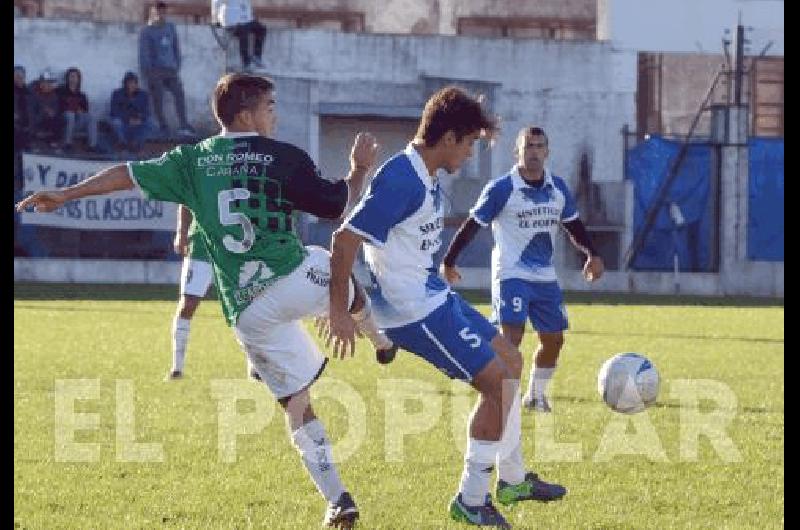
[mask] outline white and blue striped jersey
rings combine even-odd
[[[558,281],[552,261],[553,255],[553,243],[560,223],[575,220],[578,216],[575,201],[564,180],[545,169],[544,183],[539,187],[528,185],[515,166],[510,172],[503,176],[490,181],[484,188],[477,202],[469,213],[482,226],[491,225],[494,242],[492,253],[492,278],[495,282],[507,279],[521,279],[531,281]]]
[[[366,238],[365,258],[372,280],[372,286],[367,285],[377,325],[382,328],[394,328],[421,320],[446,301],[449,287],[439,276],[433,262],[433,256],[440,247],[443,218],[442,196],[438,180],[430,175],[422,159],[410,143],[406,149],[389,159],[378,171],[365,195],[344,222],[342,226]]]

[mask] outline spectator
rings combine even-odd
[[[88,136],[88,146],[90,151],[97,151],[97,122],[89,113],[88,100],[81,88],[82,75],[79,69],[71,66],[65,73],[64,84],[59,90],[60,104],[65,123],[64,138],[64,147],[67,151],[71,150],[75,132],[80,129],[85,129]]]
[[[252,71],[251,63],[258,69],[263,69],[264,66],[261,59],[266,31],[266,27],[254,18],[250,0],[212,0],[212,23],[218,24],[238,37],[242,66],[245,71]],[[252,32],[254,39],[253,53],[250,52],[249,37]]]
[[[21,152],[27,147],[28,133],[30,122],[30,91],[26,84],[26,72],[24,67],[15,64],[14,69],[14,167],[15,189],[20,189],[22,181],[22,169]]]
[[[163,112],[163,99],[164,89],[169,90],[173,95],[178,116],[179,124],[178,135],[193,136],[195,132],[187,121],[184,91],[178,73],[181,61],[177,32],[174,24],[165,20],[167,5],[160,1],[150,8],[150,14],[147,26],[142,29],[139,40],[139,53],[140,71],[146,79],[153,98],[154,111],[160,128],[161,137],[169,136],[169,130]]]
[[[56,79],[50,69],[45,69],[33,89],[31,100],[31,131],[35,139],[46,143],[52,148],[58,148],[62,132],[63,117],[60,111],[59,97],[56,91]]]
[[[117,89],[112,93],[110,107],[111,123],[119,143],[118,149],[141,154],[144,140],[149,136],[152,127],[150,119],[149,96],[147,92],[139,88],[139,80],[136,74],[130,71],[125,74],[121,88]]]

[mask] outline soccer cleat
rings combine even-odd
[[[539,479],[538,475],[532,472],[527,472],[524,480],[520,484],[512,485],[502,480],[498,480],[496,491],[497,501],[504,505],[509,505],[517,502],[529,500],[534,500],[546,502],[559,499],[564,496],[567,492],[566,488],[560,485],[547,483]]]
[[[379,363],[385,365],[391,363],[394,359],[396,355],[398,349],[398,345],[394,344],[391,347],[383,349],[376,349],[376,358]]]
[[[525,409],[539,412],[548,413],[553,412],[546,397],[542,397],[541,399],[534,398],[530,398],[526,396],[523,400],[522,404]]]
[[[450,517],[455,521],[477,526],[488,526],[506,529],[510,529],[511,525],[506,520],[496,509],[491,500],[491,495],[487,494],[485,504],[481,506],[470,507],[463,503],[460,492],[451,502],[449,508]]]
[[[359,516],[359,513],[355,503],[348,492],[343,492],[335,503],[329,503],[322,526],[346,529],[350,529],[354,527],[355,523]]]
[[[183,378],[183,374],[181,370],[173,369],[167,374],[167,375],[164,379],[165,382],[176,380]]]

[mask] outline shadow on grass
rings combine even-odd
[[[159,300],[178,300],[178,284],[81,284],[14,282],[14,300],[134,300],[138,301]],[[565,292],[565,303],[600,305],[728,306],[733,307],[784,307],[783,298],[734,296],[720,297],[681,295],[683,296],[612,293],[571,292]],[[489,292],[481,290],[459,290],[460,294],[471,303],[487,304],[491,302]]]
[[[757,307],[784,307],[784,299],[775,297],[723,296],[679,295],[667,295],[587,292],[577,291],[565,291],[564,296],[565,304],[612,305],[641,305],[664,306],[704,306]],[[482,290],[457,290],[465,299],[472,303],[491,303],[490,293]]]

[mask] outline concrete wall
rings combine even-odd
[[[454,82],[487,95],[489,106],[501,119],[502,133],[493,149],[481,151],[466,172],[446,184],[460,213],[476,198],[481,186],[490,178],[504,173],[512,164],[513,140],[518,129],[534,123],[544,127],[550,135],[551,156],[550,167],[574,188],[581,157],[588,156],[593,183],[619,183],[622,179],[622,125],[635,123],[636,53],[616,50],[608,43],[402,35],[354,34],[317,30],[272,30],[267,37],[265,58],[270,74],[276,79],[279,118],[277,136],[307,149],[315,160],[329,160],[331,153],[321,154],[321,122],[328,116],[370,116],[374,119],[417,118],[428,95],[439,86]],[[105,113],[108,97],[128,69],[136,70],[138,25],[16,18],[15,23],[15,63],[25,64],[32,77],[44,67],[62,70],[74,64],[84,71],[84,85],[96,113]],[[198,127],[214,130],[207,99],[227,60],[206,26],[182,25],[178,29],[184,56],[182,74],[190,119]],[[704,290],[719,292],[750,292],[746,280],[724,286],[698,279]],[[782,291],[782,271],[773,267],[757,290]],[[610,276],[606,285],[648,290],[629,278],[647,278],[645,274]],[[572,272],[564,271],[565,285],[571,288],[587,288]],[[488,267],[487,241],[475,253],[483,260],[468,266]],[[556,250],[556,264],[565,263],[565,238],[558,239]],[[742,271],[758,276],[762,271]]]
[[[591,284],[585,282],[578,271],[561,271],[559,280],[564,289],[585,291],[654,294],[686,294],[715,296],[742,295],[784,297],[783,272],[783,263],[768,264],[760,263],[749,266],[764,269],[761,265],[769,265],[770,271],[761,270],[746,290],[742,285],[726,285],[721,275],[709,273],[689,273],[677,275],[659,272],[607,272],[601,281]],[[14,258],[14,280],[39,282],[155,284],[177,284],[180,276],[180,262],[71,259],[42,259]],[[461,271],[463,280],[458,288],[471,289],[488,289],[488,274],[486,268],[462,267]]]
[[[546,128],[550,137],[552,170],[573,185],[581,156],[588,153],[595,182],[622,180],[622,125],[634,123],[634,93],[636,85],[636,55],[632,52],[619,52],[604,43],[430,36],[356,34],[316,30],[275,30],[268,34],[264,56],[270,74],[276,79],[279,117],[277,136],[306,148],[315,159],[319,159],[320,114],[358,115],[368,111],[376,116],[417,118],[428,95],[436,88],[454,82],[487,95],[491,108],[501,119],[502,133],[492,151],[481,150],[460,180],[449,180],[445,185],[456,206],[453,215],[463,214],[476,198],[483,183],[511,168],[513,140],[519,128],[535,123]],[[61,71],[73,64],[81,69],[92,112],[100,116],[107,114],[109,96],[129,69],[137,70],[138,25],[17,18],[15,22],[15,62],[26,66],[32,79],[46,66]],[[226,57],[206,26],[178,25],[183,57],[182,76],[191,123],[203,131],[215,132],[208,105],[208,96],[225,66]],[[171,96],[166,97],[165,115],[175,125]],[[558,241],[557,259],[562,259],[564,241]]]
[[[514,135],[520,127],[533,123],[541,124],[550,134],[553,171],[572,181],[582,151],[591,150],[595,181],[621,181],[622,169],[622,145],[619,131],[624,123],[633,123],[637,57],[631,52],[618,52],[603,43],[358,34],[352,34],[315,30],[274,30],[268,36],[265,55],[268,71],[278,80],[279,118],[278,135],[314,151],[310,123],[321,104],[373,104],[388,112],[398,108],[421,108],[427,95],[426,80],[435,78],[439,84],[461,81],[494,91],[492,105],[503,122],[503,133],[493,151],[490,171],[494,175],[509,168]],[[119,86],[126,70],[137,70],[138,25],[18,18],[14,25],[15,62],[27,67],[31,79],[47,66],[61,72],[71,64],[83,69],[84,86],[96,114],[106,113],[111,91]],[[182,76],[192,123],[213,129],[208,103],[209,94],[224,68],[224,56],[207,27],[183,25],[178,28],[183,54]]]
[[[662,99],[661,103],[663,132],[667,134],[679,135],[686,134],[715,76],[726,59],[722,55],[692,54],[661,54],[662,60],[661,80],[662,86]],[[715,88],[711,103],[726,103],[729,89],[733,96],[732,87],[729,87],[727,77],[723,77]],[[704,112],[698,124],[695,134],[701,136],[710,134],[710,113]]]
[[[365,16],[365,31],[377,33],[422,34],[437,34],[452,35],[456,33],[458,17],[471,16],[486,16],[509,17],[527,16],[565,18],[595,19],[597,15],[597,0],[531,0],[523,1],[501,0],[275,0],[252,0],[253,7],[268,7],[276,10],[335,11],[361,12]],[[98,21],[144,23],[144,2],[137,0],[44,0],[44,15],[48,17],[81,17]],[[210,7],[210,0],[171,0],[168,4],[191,4]]]

